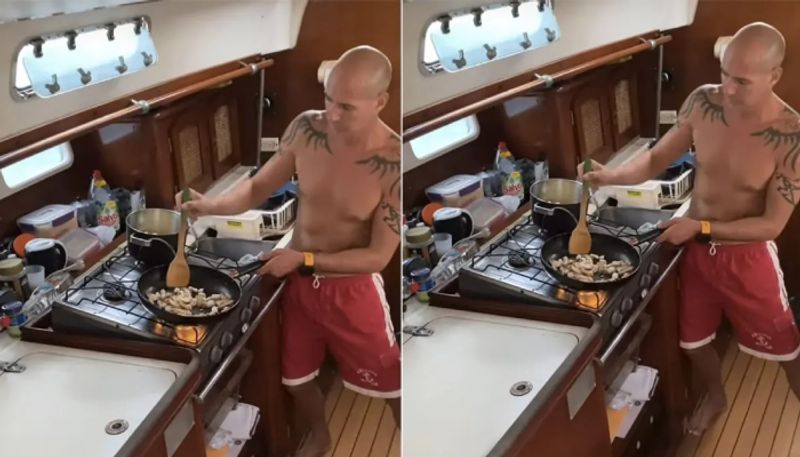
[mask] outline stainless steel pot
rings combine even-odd
[[[131,256],[148,266],[156,266],[170,263],[176,254],[181,217],[179,212],[167,209],[153,208],[147,208],[130,213],[126,219],[128,243],[128,250]]]
[[[530,189],[530,196],[532,207],[532,216],[534,224],[550,234],[556,234],[572,231],[577,224],[580,208],[580,201],[583,190],[583,185],[580,181],[556,178],[535,182]]]

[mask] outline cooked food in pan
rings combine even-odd
[[[619,280],[631,275],[633,272],[634,268],[628,261],[617,260],[608,262],[603,255],[591,254],[586,255],[566,256],[553,260],[550,264],[561,273],[570,278],[584,282],[605,282]]]
[[[177,288],[170,290],[162,289],[157,292],[148,294],[148,298],[150,302],[163,309],[171,313],[182,316],[189,316],[206,315],[211,316],[224,312],[234,304],[233,300],[228,296],[223,294],[217,294],[207,295],[202,288],[188,287],[184,288]]]

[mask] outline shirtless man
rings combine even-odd
[[[678,122],[651,150],[618,169],[606,169],[597,163],[585,177],[593,186],[636,184],[656,176],[695,144],[697,165],[691,204],[687,217],[676,218],[661,226],[666,229],[658,240],[685,246],[679,269],[681,285],[680,323],[680,343],[708,391],[687,424],[688,432],[699,435],[727,406],[719,359],[711,344],[724,312],[732,324],[741,350],[753,356],[781,362],[793,391],[800,397],[800,338],[787,298],[774,240],[783,230],[800,197],[800,116],[772,91],[781,76],[786,43],[780,32],[768,24],[752,23],[739,30],[725,51],[721,63],[721,85],[703,85],[690,94],[679,111]]]
[[[372,47],[360,46],[346,52],[339,59],[325,82],[325,111],[307,111],[295,118],[283,135],[278,153],[253,176],[225,196],[210,198],[195,193],[193,200],[183,206],[195,217],[210,214],[237,214],[258,206],[296,173],[299,184],[299,211],[289,247],[272,251],[260,273],[287,278],[282,305],[282,380],[292,394],[297,411],[312,430],[298,454],[304,457],[324,455],[331,443],[324,413],[324,399],[315,379],[328,347],[334,356],[344,385],[357,393],[387,399],[392,408],[396,423],[400,424],[400,350],[395,338],[380,274],[391,259],[399,244],[400,218],[400,139],[377,117],[388,101],[391,65],[385,55]]]

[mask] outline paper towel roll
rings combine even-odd
[[[720,59],[723,54],[725,49],[733,37],[731,36],[725,36],[721,37],[718,37],[714,45],[713,51],[715,58]]]
[[[321,62],[317,74],[319,84],[324,84],[325,81],[328,75],[337,61],[335,60],[326,60]]]

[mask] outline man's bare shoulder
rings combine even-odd
[[[750,134],[753,136],[761,138],[765,146],[772,150],[776,153],[776,159],[778,167],[788,167],[794,172],[800,171],[800,114],[784,102],[782,102],[783,108],[777,118],[766,127]]]
[[[356,165],[367,166],[371,175],[376,175],[380,181],[384,190],[390,194],[399,193],[399,188],[401,165],[401,141],[399,136],[390,130],[388,130],[384,142],[370,154],[367,158],[356,161]]]
[[[328,140],[326,115],[324,111],[312,110],[308,110],[301,113],[293,119],[280,142],[287,147],[291,146],[296,153],[302,150],[323,150],[332,155],[332,152]]]
[[[679,122],[686,124],[695,124],[701,121],[711,122],[709,123],[719,122],[727,126],[722,101],[721,86],[714,84],[705,84],[698,87],[688,95],[679,112]]]

